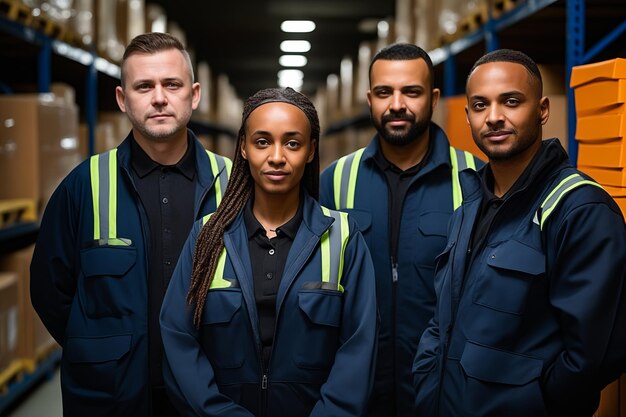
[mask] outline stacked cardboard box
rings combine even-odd
[[[626,59],[618,58],[611,60],[575,67],[572,72],[570,84],[575,92],[577,122],[576,137],[579,146],[578,155],[578,168],[592,177],[606,189],[615,199],[624,214],[626,211]]]
[[[15,331],[17,335],[16,340],[17,353],[22,361],[25,369],[33,372],[38,362],[46,357],[50,351],[58,346],[37,315],[32,306],[30,298],[30,264],[33,254],[34,244],[23,249],[4,255],[0,259],[0,276],[5,273],[10,273],[16,277],[16,288],[14,298],[17,318]]]
[[[65,99],[51,94],[17,94],[6,96],[0,96],[0,178],[0,199],[29,199],[34,200],[39,213],[43,208],[54,191],[61,181],[83,158],[79,151],[78,134],[78,109],[76,105],[67,103]]]
[[[19,337],[18,322],[19,318],[18,301],[18,283],[17,274],[6,272],[0,272],[0,373],[16,364],[19,360]]]

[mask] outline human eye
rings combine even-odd
[[[375,96],[381,98],[389,97],[391,94],[391,90],[387,88],[381,88],[375,90]]]
[[[290,140],[284,145],[289,149],[293,150],[297,149],[301,146],[300,142],[296,140]]]
[[[486,107],[486,106],[485,102],[481,101],[475,101],[471,103],[471,109],[474,111],[480,111],[485,109]]]
[[[516,98],[512,97],[510,97],[505,100],[505,105],[509,106],[510,107],[515,107],[519,105],[520,104],[520,100]]]
[[[264,137],[260,137],[256,139],[255,138],[255,142],[256,146],[261,147],[265,147],[269,145],[269,141],[265,138]]]
[[[152,85],[148,83],[140,83],[136,85],[135,84],[135,89],[139,91],[147,91],[151,89]]]
[[[417,89],[409,89],[404,92],[405,95],[412,98],[416,98],[420,96],[421,94],[421,90]]]
[[[171,89],[177,89],[181,87],[181,84],[178,82],[174,81],[170,81],[165,83],[166,88]]]

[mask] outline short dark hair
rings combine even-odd
[[[422,59],[426,62],[428,69],[431,82],[431,88],[434,88],[434,67],[431,58],[425,50],[416,45],[408,43],[396,43],[385,47],[377,52],[374,56],[369,67],[369,78],[371,84],[371,75],[373,64],[378,60],[407,60]]]
[[[542,77],[539,69],[536,63],[527,55],[520,51],[509,49],[498,49],[484,55],[476,61],[469,72],[466,82],[466,87],[469,79],[476,68],[481,65],[489,63],[502,62],[507,62],[519,64],[525,68],[532,78],[538,82],[540,97],[542,94],[543,88]]]
[[[183,54],[188,65],[192,84],[194,81],[194,74],[190,56],[181,42],[175,37],[168,33],[152,32],[139,35],[132,39],[126,48],[121,63],[121,78],[122,88],[124,85],[124,64],[129,57],[135,54],[152,54],[171,49],[179,50]]]

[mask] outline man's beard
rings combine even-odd
[[[391,145],[398,146],[404,146],[414,142],[424,134],[430,125],[430,120],[432,115],[432,111],[427,116],[416,121],[416,116],[405,113],[384,115],[380,121],[372,117],[373,123],[381,138]],[[405,132],[395,132],[385,128],[386,123],[396,120],[403,120],[411,123],[409,130]]]

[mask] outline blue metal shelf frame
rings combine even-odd
[[[573,89],[569,87],[573,67],[589,63],[594,58],[621,35],[626,32],[626,21],[624,21],[611,31],[603,38],[585,52],[586,36],[585,15],[586,17],[586,5],[585,0],[566,0],[567,6],[567,16],[566,29],[567,33],[566,42],[566,66],[565,70],[568,108],[568,153],[572,164],[576,165],[578,152],[578,144],[575,137],[576,127],[575,97]]]
[[[38,91],[44,93],[50,91],[52,68],[52,55],[57,54],[86,66],[85,88],[85,104],[86,120],[88,128],[88,147],[90,155],[95,152],[95,129],[97,121],[98,73],[100,72],[119,79],[120,70],[117,66],[97,57],[94,52],[75,47],[54,39],[41,32],[15,21],[8,19],[4,16],[0,16],[0,30],[10,34],[23,41],[32,44],[39,45],[37,75],[37,85]]]
[[[490,9],[487,23],[474,31],[448,45],[441,47],[429,52],[434,65],[443,63],[444,67],[443,94],[445,96],[455,95],[458,91],[456,83],[456,70],[454,62],[454,56],[459,53],[479,43],[484,41],[486,53],[500,48],[500,44],[498,32],[550,5],[557,2],[559,0],[528,0],[528,1],[504,13],[500,16],[496,18],[492,17]]]

